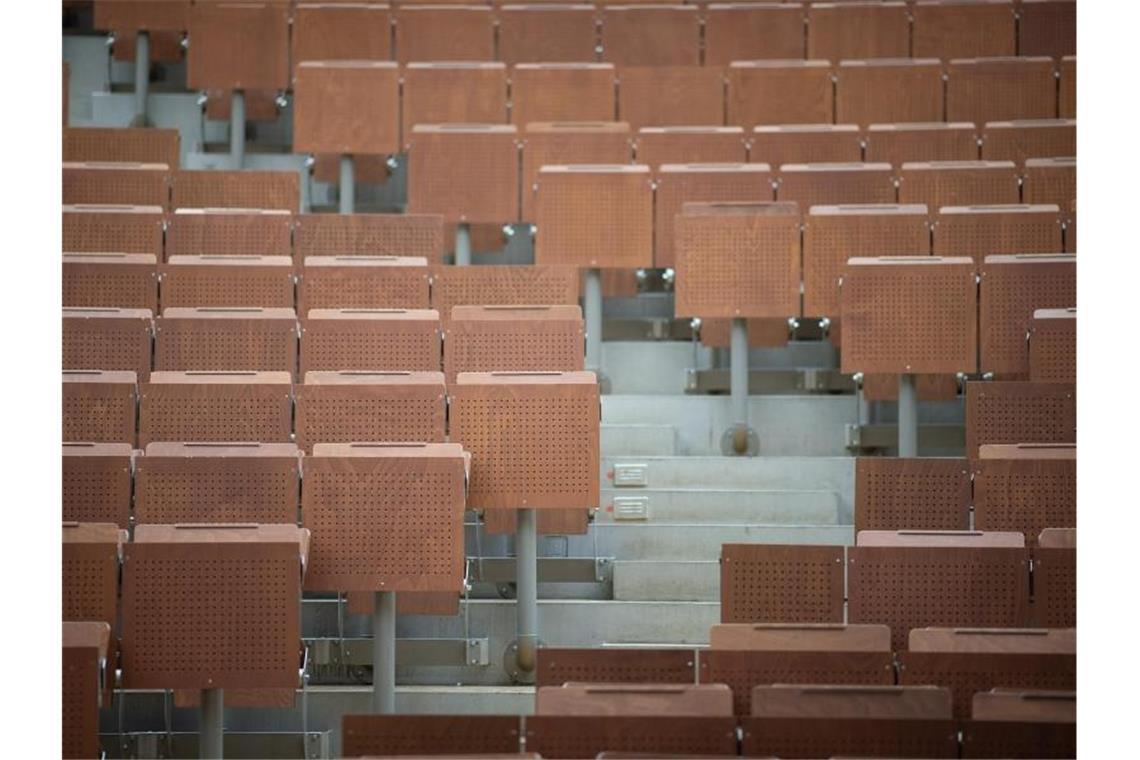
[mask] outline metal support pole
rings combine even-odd
[[[339,210],[341,214],[353,214],[355,205],[354,159],[352,155],[345,154],[340,156],[339,191]]]
[[[201,689],[199,713],[199,758],[222,758],[224,729],[223,725],[224,709],[224,690],[220,688]]]
[[[469,266],[471,263],[471,235],[470,226],[467,222],[462,222],[457,225],[456,233],[455,260],[455,266]]]
[[[516,579],[517,587],[517,663],[520,670],[525,673],[533,673],[536,667],[536,651],[538,643],[537,559],[537,514],[535,508],[517,510],[517,519]]]
[[[150,43],[149,33],[144,30],[139,30],[136,37],[135,64],[135,114],[133,122],[134,126],[145,126],[147,122],[147,102],[149,91]]]
[[[915,381],[915,374],[900,374],[899,379],[898,402],[898,457],[917,457],[918,426],[917,399]]]
[[[372,619],[373,641],[373,712],[379,714],[395,714],[395,671],[396,627],[396,593],[389,591],[376,591],[374,597]]]
[[[586,339],[586,348],[585,365],[588,370],[600,374],[602,363],[602,294],[601,275],[599,269],[587,269],[585,273],[584,309]]]
[[[246,111],[244,92],[240,90],[233,90],[231,101],[231,117],[230,132],[231,148],[230,152],[234,169],[241,169],[244,161],[244,152]]]
[[[730,385],[732,420],[734,424],[746,428],[748,424],[748,383],[749,379],[748,356],[749,349],[748,342],[747,321],[743,318],[733,318],[731,323],[730,344]]]

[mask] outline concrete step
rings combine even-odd
[[[604,488],[601,492],[601,508],[597,517],[598,522],[698,523],[703,524],[734,523],[794,524],[801,525],[834,525],[839,523],[839,497],[834,491],[810,490],[799,491],[685,488],[681,489],[633,488]]]
[[[671,456],[676,454],[676,431],[672,425],[635,423],[637,424],[602,424],[601,429],[601,438],[600,442],[602,454],[621,455],[644,455]]]
[[[719,561],[630,561],[622,560],[615,563],[613,569],[613,598],[618,601],[686,601],[719,602]]]
[[[597,555],[619,560],[717,560],[723,543],[809,544],[850,545],[854,543],[854,530],[852,525],[781,525],[745,523],[735,524],[713,524],[683,523],[667,524],[595,523],[591,530],[596,533]],[[593,556],[594,535],[567,537],[568,556]]]

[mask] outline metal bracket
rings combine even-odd
[[[396,658],[398,667],[447,667],[486,666],[490,664],[489,639],[485,637],[466,638],[404,638],[396,640]],[[312,660],[315,665],[332,666],[372,667],[373,638],[338,639],[326,638],[311,639],[306,642],[312,653]]]

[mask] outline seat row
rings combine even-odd
[[[973,3],[951,0],[849,4],[827,3],[750,3],[682,5],[675,0],[648,7],[605,2],[570,5],[465,3],[447,6],[394,3],[394,10],[383,4],[292,3],[274,2],[212,8],[209,3],[167,2],[162,10],[132,9],[124,0],[97,0],[94,26],[116,34],[116,45],[125,47],[119,57],[133,59],[134,31],[146,28],[160,37],[155,53],[162,59],[180,57],[179,36],[189,32],[189,86],[196,89],[227,88],[235,81],[249,82],[248,87],[286,89],[291,71],[306,60],[411,60],[440,59],[507,62],[600,61],[647,66],[716,64],[743,58],[898,57],[944,58],[1005,55],[1071,55],[1076,49],[1076,4],[1074,0],[1040,0]],[[219,62],[213,54],[237,38],[248,43],[224,60]]]

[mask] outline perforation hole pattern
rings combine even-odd
[[[210,458],[199,460],[159,460],[158,465],[140,460],[136,482],[136,517],[139,523],[251,523],[284,524],[296,522],[299,499],[299,482],[296,467],[288,462],[277,462],[243,458],[230,460]]]
[[[307,323],[302,340],[302,366],[305,371],[439,371],[441,363],[440,335],[436,326],[421,322],[381,327],[375,322],[329,320],[327,324]]]
[[[1015,204],[1020,202],[1019,182],[1016,169],[1011,166],[1006,168],[902,170],[899,189],[899,203],[925,203],[932,214],[944,206]]]
[[[208,320],[164,320],[156,325],[155,365],[157,370],[186,371],[285,371],[296,374],[297,338],[295,323],[290,321],[249,319],[220,321]]]
[[[192,265],[180,266],[165,269],[162,287],[162,307],[277,307],[292,308],[294,304],[294,287],[291,269],[278,267],[215,267]]]
[[[62,620],[67,621],[105,621],[115,630],[119,565],[115,544],[88,544],[64,543],[62,551]]]
[[[428,272],[423,268],[382,267],[370,270],[357,267],[339,269],[305,268],[300,287],[300,300],[302,312],[307,314],[309,309],[341,309],[392,308],[415,309],[427,308],[429,303]]]
[[[301,259],[306,256],[345,255],[393,255],[425,257],[430,262],[438,261],[444,246],[442,221],[432,217],[401,214],[346,216],[326,214],[301,216],[294,231],[297,256]]]
[[[98,739],[98,694],[99,690],[97,658],[93,650],[64,648],[63,653],[61,719],[62,730],[62,757],[69,758],[94,757],[100,754]]]
[[[133,443],[135,438],[136,416],[136,404],[133,387],[108,385],[98,389],[88,388],[78,390],[70,386],[75,384],[63,384],[62,422],[62,440],[68,442],[104,442]]]
[[[992,63],[977,65],[949,65],[946,94],[947,121],[970,121],[979,125],[993,121],[1052,118],[1056,115],[1056,85],[1052,62],[1022,60],[1011,66]]]
[[[535,262],[542,264],[612,267],[643,267],[652,265],[653,247],[653,193],[646,174],[586,173],[540,174],[537,180],[538,188],[535,200],[537,231],[535,243]]]
[[[173,386],[162,388],[153,385],[144,395],[140,408],[140,446],[152,441],[247,442],[290,442],[292,403],[287,390],[281,387],[255,390],[240,394],[227,393],[221,386],[211,387],[208,393],[189,391]]]
[[[1050,548],[1046,549],[1037,548],[1034,557],[1034,624],[1050,628],[1077,627],[1076,601],[1077,579],[1076,550],[1070,549]]]
[[[1062,248],[1061,226],[1058,214],[1033,214],[1009,213],[1005,214],[982,214],[970,216],[941,215],[934,230],[934,254],[941,256],[971,256],[977,265],[982,266],[986,256],[994,255],[1028,253],[1060,253]]]
[[[98,169],[67,167],[63,169],[63,204],[118,204],[169,207],[169,181],[166,171],[143,169]]]
[[[176,214],[171,216],[166,236],[166,257],[178,255],[233,255],[292,256],[291,223],[293,218],[287,215],[203,214]],[[205,304],[188,304],[196,307]]]
[[[954,718],[966,718],[970,717],[973,695],[996,687],[1014,689],[1072,691],[1076,689],[1076,656],[1059,654],[975,653],[916,652],[904,655],[900,666],[900,683],[907,685],[936,684],[950,689],[952,693]]]
[[[688,201],[737,201],[744,202],[771,201],[774,195],[769,174],[757,172],[738,173],[732,172],[711,172],[702,174],[685,172],[679,173],[659,174],[656,192],[655,250],[654,255],[655,267],[674,267],[676,254],[674,237],[676,216],[681,213],[684,203]]]
[[[444,414],[442,401],[434,396],[427,398],[413,398],[405,396],[388,398],[364,393],[358,398],[351,398],[343,394],[322,397],[317,386],[309,386],[298,399],[296,421],[298,443],[309,453],[314,443],[345,443],[375,441],[444,442]]]
[[[1026,336],[1035,309],[1076,307],[1076,263],[1072,262],[1019,261],[1015,263],[991,264],[983,268],[980,292],[981,371],[1025,375],[1029,370]]]
[[[519,720],[517,716],[418,716],[355,715],[344,717],[343,755],[351,757],[398,753],[411,756],[430,752],[462,754],[497,753],[517,753],[519,749]]]
[[[447,334],[445,364],[449,381],[453,380],[456,372],[527,371],[567,371],[582,370],[584,363],[584,335],[580,322],[564,321],[559,322],[529,321],[521,315],[519,321],[477,325],[453,326]]]
[[[797,202],[803,211],[814,205],[869,204],[891,204],[896,202],[896,193],[892,172],[875,169],[862,171],[836,171],[784,172],[780,174],[776,194],[776,200]]]
[[[855,501],[855,528],[857,532],[863,530],[969,530],[969,507],[971,499],[970,471],[966,459],[921,459],[859,458],[856,462]]]
[[[1030,379],[1034,382],[1055,382],[1076,383],[1077,338],[1075,322],[1064,320],[1048,320],[1033,322],[1029,344]]]
[[[608,716],[604,718],[581,716],[534,716],[527,719],[527,749],[546,757],[593,757],[603,752],[651,752],[666,755],[716,755],[733,754],[736,743],[735,722],[730,718],[718,719],[683,716],[660,716],[646,717]]]
[[[1071,443],[1076,441],[1076,405],[1075,390],[1072,385],[1059,384],[1012,383],[968,384],[966,410],[967,456],[977,456],[978,447],[985,444],[1033,442],[1038,443]]]
[[[977,530],[1000,531],[1020,531],[1026,534],[1027,545],[1034,544],[1042,529],[1048,527],[1076,527],[1077,471],[1075,460],[978,460],[975,478],[975,521]]]
[[[147,320],[137,319],[91,317],[87,318],[64,318],[63,323],[63,369],[129,370],[138,373],[140,380],[149,375],[151,360],[151,339],[150,324]]]
[[[631,159],[630,135],[625,133],[587,133],[580,132],[558,133],[528,132],[525,137],[522,159],[522,176],[523,180],[521,218],[525,221],[536,221],[534,188],[541,166],[551,164],[627,164]],[[743,160],[743,156],[736,160]]]
[[[179,157],[179,137],[177,131],[166,129],[69,128],[63,130],[63,150],[62,161],[67,162],[83,162],[88,161],[117,162],[162,163],[173,168],[177,168]]]
[[[62,461],[62,481],[63,521],[114,523],[123,528],[128,528],[131,495],[131,481],[130,462],[128,457],[95,457],[63,456]]]
[[[595,683],[677,683],[692,684],[695,680],[695,656],[693,650],[615,650],[593,649],[582,650],[541,648],[539,652],[535,686],[560,686],[566,682]]]
[[[965,160],[975,160],[978,156],[977,139],[973,129],[965,130],[906,130],[868,133],[865,160],[869,162],[886,162],[899,169],[904,162],[919,162]],[[930,208],[929,212],[936,213],[937,209]],[[891,94],[892,99],[896,91],[892,89]],[[906,197],[900,192],[900,200]]]
[[[957,727],[949,721],[909,720],[900,721],[805,719],[772,719],[754,718],[745,723],[744,754],[785,757],[831,757],[846,753],[859,757],[952,757],[957,744]]]
[[[843,547],[762,545],[748,546],[725,545],[722,549],[721,570],[721,623],[777,622],[782,623],[843,623]]]
[[[519,159],[514,134],[413,133],[405,129],[406,138],[411,133],[408,170],[408,210],[413,213],[431,213],[443,215],[445,222],[468,221],[500,224],[514,220],[518,215]],[[493,121],[506,120],[505,106],[502,117]]]
[[[459,270],[450,267],[437,270],[433,276],[432,295],[432,307],[439,311],[443,320],[450,320],[451,307],[458,305],[523,305],[538,304],[553,305],[576,304],[578,300],[577,270],[567,267],[525,267],[488,266],[466,268]]]
[[[155,309],[157,305],[157,282],[153,266],[103,264],[93,265],[71,264],[65,263],[63,267],[63,285],[62,306],[67,307],[94,307]]]
[[[69,252],[97,252],[148,253],[161,258],[163,251],[163,232],[161,214],[71,212],[63,214],[63,230],[62,249]]]
[[[294,171],[232,171],[176,171],[172,185],[172,208],[214,208],[283,209],[297,214],[300,194],[299,175]]]
[[[999,758],[1018,757],[1047,758],[1071,758],[1077,756],[1076,724],[1015,723],[1004,721],[979,721],[966,723],[963,728],[963,756]]]

